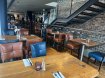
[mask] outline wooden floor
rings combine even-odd
[[[60,52],[59,52],[54,49],[50,47],[48,47],[47,50],[47,55],[52,55],[56,54],[65,53],[66,52],[70,54],[70,53],[66,51]],[[103,67],[101,68],[100,75],[96,78],[105,78],[105,65],[103,65]],[[89,65],[90,65],[95,68],[98,69],[98,65],[97,62],[95,66],[95,64],[90,62]],[[84,62],[87,62],[85,60],[87,59],[85,58]],[[90,69],[90,71],[91,71],[91,70]]]

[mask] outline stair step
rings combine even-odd
[[[97,9],[102,9],[104,8],[94,5],[90,6]]]
[[[76,16],[75,18],[87,20],[88,20],[92,17],[84,16]]]
[[[55,25],[63,25],[63,23],[61,22],[56,22]]]
[[[55,22],[60,22],[65,23],[67,19],[59,19]]]
[[[85,22],[87,20],[82,19],[74,18],[70,21],[76,21],[81,22]]]
[[[77,21],[72,21],[68,23],[71,24],[80,24],[85,22]]]
[[[90,7],[85,10],[88,10],[96,12],[102,12],[104,10],[101,9]]]
[[[104,8],[105,8],[105,3],[100,2],[96,2],[94,5]]]
[[[81,12],[80,14],[86,15],[89,16],[93,16],[97,15],[97,13],[93,13]]]
[[[67,18],[63,19],[59,19],[55,21],[57,22],[54,24],[58,25],[71,24],[79,23],[83,23],[95,16],[104,11],[105,11],[105,3],[99,2],[99,0],[90,0],[81,7],[73,13]]]

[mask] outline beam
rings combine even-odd
[[[11,1],[8,6],[7,9],[7,10],[11,7],[15,0],[11,0]]]

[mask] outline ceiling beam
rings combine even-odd
[[[16,0],[11,0],[7,8],[7,11],[9,9],[14,2]]]

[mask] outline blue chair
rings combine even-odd
[[[5,40],[0,40],[0,44],[4,44],[9,43]]]
[[[19,40],[17,39],[15,40],[0,40],[0,44],[4,44],[11,43],[19,42]]]
[[[36,57],[45,56],[46,56],[46,42],[37,42],[39,43],[31,44],[31,46],[32,58]]]
[[[8,43],[12,43],[19,42],[19,39],[14,39],[16,40],[7,40]]]
[[[99,69],[98,70],[99,72],[103,63],[104,61],[105,63],[105,53],[97,52],[90,52],[88,56],[88,64],[90,59],[90,58],[94,58],[96,63],[96,61],[99,61],[100,62]]]
[[[14,35],[15,35],[15,34],[14,30],[7,30],[7,35],[12,35],[10,36]]]

